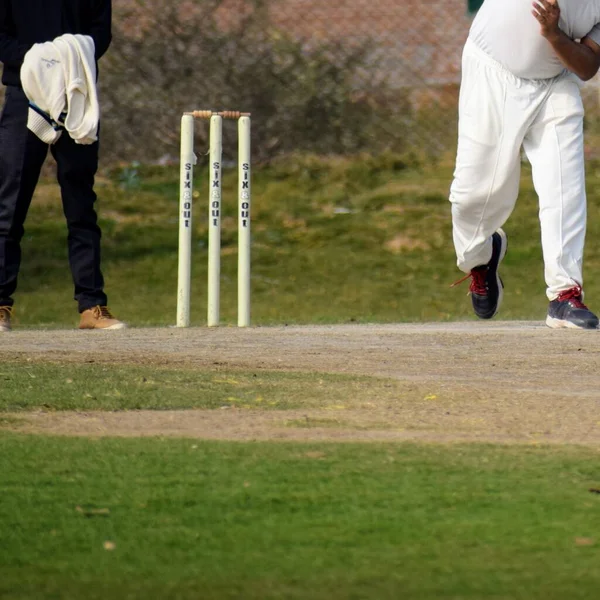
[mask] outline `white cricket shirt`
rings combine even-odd
[[[532,0],[485,0],[473,21],[469,36],[475,44],[516,76],[529,79],[545,79],[557,76],[564,70],[564,66],[554,52],[551,45],[540,33],[540,24],[531,13],[532,9]],[[580,39],[587,36],[600,45],[600,0],[557,0],[561,11],[559,26],[571,39]]]

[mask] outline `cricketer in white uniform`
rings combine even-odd
[[[485,0],[474,20],[463,53],[459,113],[459,129],[456,167],[450,191],[452,206],[453,237],[459,269],[468,274],[473,308],[478,317],[488,319],[496,314],[502,300],[503,284],[498,274],[498,267],[506,252],[507,242],[502,226],[513,211],[519,191],[521,148],[525,152],[532,166],[533,182],[539,198],[539,213],[549,309],[546,322],[549,327],[598,328],[598,318],[584,305],[582,265],[586,225],[586,205],[583,134],[583,109],[579,80],[589,80],[600,68],[600,0],[492,0]]]

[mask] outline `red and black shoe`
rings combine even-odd
[[[583,293],[581,287],[577,286],[560,293],[558,297],[549,303],[548,312],[546,320],[547,326],[551,328],[567,328],[590,329],[597,329],[599,324],[599,319],[583,302]]]
[[[454,284],[455,285],[471,277],[470,291],[473,309],[477,317],[484,319],[490,319],[497,314],[503,298],[503,283],[498,272],[499,266],[506,253],[507,247],[507,237],[502,229],[498,229],[492,236],[493,247],[491,260],[485,265],[476,267],[465,277]]]

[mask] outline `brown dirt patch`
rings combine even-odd
[[[600,395],[597,374],[600,352],[599,331],[552,331],[540,323],[523,322],[469,323],[442,324],[363,325],[249,328],[134,329],[112,332],[58,331],[17,331],[3,335],[0,358],[61,361],[170,365],[204,369],[256,369],[351,374],[393,378],[423,392],[421,401],[373,402],[358,409],[334,410],[262,411],[258,410],[134,411],[125,413],[69,412],[52,413],[40,412],[6,415],[2,427],[35,433],[98,436],[154,435],[236,440],[429,441],[485,441],[507,443],[557,443],[600,444]]]

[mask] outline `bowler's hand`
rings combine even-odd
[[[559,24],[560,14],[560,9],[557,0],[537,0],[532,3],[533,8],[532,13],[540,24],[541,28],[540,32],[542,36],[550,40],[554,38],[560,34]]]

